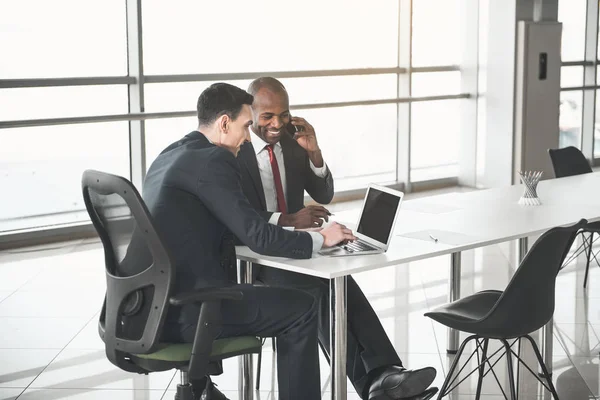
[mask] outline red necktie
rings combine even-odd
[[[281,180],[280,173],[277,161],[273,151],[273,145],[267,145],[266,148],[269,154],[269,158],[273,174],[274,182],[276,191],[278,211],[286,215],[287,211],[286,204],[282,185]]]

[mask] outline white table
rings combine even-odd
[[[428,197],[403,202],[391,244],[386,254],[345,257],[326,257],[317,255],[307,260],[295,260],[259,255],[243,245],[236,248],[238,260],[246,262],[246,276],[251,277],[252,262],[272,267],[329,279],[331,292],[331,379],[332,399],[346,399],[346,288],[347,276],[356,273],[448,254],[451,254],[451,264],[449,301],[460,299],[461,252],[467,250],[518,239],[520,260],[527,251],[527,237],[540,234],[553,227],[573,224],[584,218],[591,222],[600,219],[600,172],[577,176],[543,181],[538,186],[538,194],[542,202],[541,206],[519,206],[517,202],[523,191],[523,185]],[[546,328],[545,342],[543,346],[547,364],[551,368],[552,320]],[[449,329],[448,342],[448,352],[456,352],[458,345],[458,332]],[[356,219],[357,210],[337,218],[343,220]],[[404,236],[416,232],[423,232],[420,238],[411,238]],[[427,239],[429,233],[436,233],[439,242]],[[246,359],[245,379],[249,378],[247,368],[252,365]],[[245,387],[244,393],[252,391]]]

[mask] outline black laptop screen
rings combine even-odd
[[[357,231],[362,234],[382,243],[387,244],[390,236],[392,227],[398,206],[400,201],[400,197],[374,188],[370,188],[367,196],[359,223]]]

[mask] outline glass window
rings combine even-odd
[[[579,87],[583,86],[583,66],[570,66],[568,67],[561,67],[561,80],[560,84],[561,88],[575,87]]]
[[[209,81],[205,82],[188,82],[166,83],[153,83],[145,85],[144,99],[146,112],[192,111],[196,109],[199,95],[208,87],[217,81]],[[225,82],[244,89],[245,91],[252,80],[225,81]]]
[[[128,94],[126,85],[109,85],[105,86],[78,86],[0,89],[0,120],[9,120],[32,119],[87,116],[117,114],[126,114],[128,110]]]
[[[462,57],[462,42],[460,37],[463,1],[457,0],[419,0],[413,2],[413,15],[412,58],[413,66],[451,65],[459,64]]]
[[[126,19],[125,1],[115,0],[92,2],[73,0],[20,0],[0,2],[0,42],[0,52],[2,59],[0,63],[0,75],[3,79],[99,76],[121,76],[127,74]]]
[[[146,142],[145,140],[146,150],[146,163],[147,169],[160,153],[165,148],[172,143],[180,139],[187,134],[197,129],[198,125],[198,118],[194,117],[155,119],[146,120],[145,124]]]
[[[562,24],[562,42],[561,47],[562,57],[562,61],[579,61],[584,60],[585,39],[586,19],[586,12],[587,0],[560,0],[558,3],[558,19]]]
[[[581,149],[582,106],[583,91],[563,91],[560,95],[559,137],[559,148],[574,146]]]
[[[600,91],[596,91],[596,102],[594,132],[594,146],[593,148],[594,158],[600,158]]]
[[[394,103],[381,105],[345,107],[291,111],[296,115],[305,118],[314,128],[326,162],[331,170],[335,180],[335,190],[339,191],[366,187],[369,182],[380,183],[396,181],[397,117],[397,107]]]
[[[396,97],[397,74],[384,74],[382,75],[345,76],[298,78],[285,78],[279,79],[289,92],[291,104],[317,104],[321,103],[389,99]],[[202,91],[215,82],[201,82],[159,83],[146,85],[145,94],[146,111],[153,112],[195,110],[198,97]],[[246,90],[252,80],[236,80],[226,82]]]
[[[454,71],[450,72],[436,72],[414,73],[412,75],[412,96],[416,97],[420,97],[440,95],[447,95],[460,94],[461,76],[460,71]]]
[[[415,181],[432,179],[453,176],[457,176],[457,168],[459,152],[460,112],[461,100],[442,100],[444,101],[418,102],[412,104],[411,133],[411,180]]]
[[[3,189],[3,195],[0,199],[0,231],[6,231],[87,220],[81,190],[81,179],[83,171],[87,169],[94,169],[129,177],[129,142],[127,122],[84,124],[6,129],[0,130],[0,185]]]
[[[176,6],[171,3],[158,0],[148,0],[143,3],[144,68],[147,74],[218,73],[237,72],[313,70],[384,67],[393,67],[397,65],[398,44],[398,1],[376,1],[368,2],[368,8],[361,0],[309,0],[291,3],[272,0],[240,1],[236,0],[209,1],[185,0],[177,1]]]

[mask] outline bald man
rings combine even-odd
[[[264,77],[254,80],[247,91],[255,97],[252,105],[253,121],[250,131],[251,142],[242,146],[238,157],[242,178],[242,189],[250,202],[266,220],[275,225],[303,228],[320,227],[330,214],[323,206],[304,206],[304,190],[317,202],[323,204],[331,203],[334,193],[333,177],[323,157],[313,126],[303,118],[290,115],[288,94],[284,86],[276,78]],[[372,307],[353,278],[349,276],[347,291],[348,328],[347,351],[347,368],[348,376],[361,398],[372,400],[399,399],[422,400],[429,399],[437,392],[436,388],[428,388],[435,378],[436,370],[430,367],[412,371],[405,369]],[[299,289],[312,294],[319,303],[319,340],[326,352],[330,352],[329,295],[329,282],[324,279],[262,266],[257,271],[257,280],[267,285]]]

